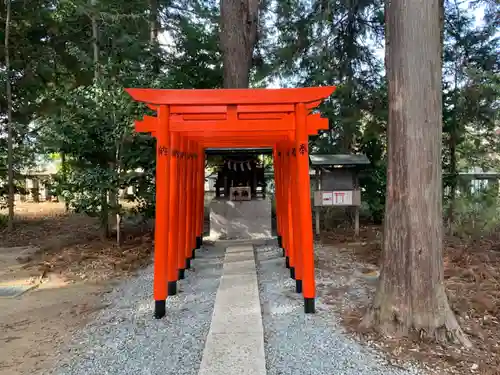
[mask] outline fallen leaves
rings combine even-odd
[[[8,246],[22,246],[31,245],[40,248],[37,252],[28,256],[20,256],[16,259],[26,269],[36,269],[42,277],[49,273],[58,273],[67,279],[75,281],[80,280],[100,281],[122,276],[132,273],[150,263],[152,251],[152,234],[147,231],[137,231],[135,227],[128,233],[124,229],[123,234],[124,242],[119,248],[113,240],[105,241],[99,240],[98,220],[79,214],[66,213],[63,204],[59,203],[45,202],[43,203],[19,203],[16,209],[16,229],[14,234],[9,234],[5,231],[0,232],[0,242]]]
[[[345,327],[360,338],[384,350],[394,359],[417,360],[421,363],[425,364],[431,374],[463,374],[500,375],[500,241],[495,237],[465,242],[458,238],[450,237],[445,240],[444,259],[444,267],[445,283],[450,304],[462,328],[468,335],[474,346],[472,350],[453,347],[446,347],[410,338],[400,340],[381,338],[358,330],[363,313],[373,297],[376,285],[360,278],[346,290],[318,285],[326,289],[325,301],[329,304],[336,304],[335,308],[341,313]],[[353,269],[352,264],[357,264],[358,269],[372,269],[378,265],[381,254],[381,229],[373,226],[361,228],[360,238],[355,239],[348,230],[339,230],[322,236],[322,243],[335,246],[339,251],[318,251],[317,266],[327,279],[327,273],[338,272],[343,269]]]

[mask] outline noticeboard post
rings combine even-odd
[[[310,162],[315,171],[316,183],[314,194],[315,220],[316,222],[316,234],[320,235],[320,218],[321,212],[320,207],[353,207],[354,211],[354,223],[353,223],[355,235],[359,236],[359,211],[361,203],[361,194],[359,184],[359,172],[371,163],[366,156],[362,154],[353,155],[339,154],[312,154],[310,157]]]

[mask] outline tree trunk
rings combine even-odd
[[[91,16],[90,16],[92,31],[92,46],[93,54],[94,76],[95,85],[100,76],[100,65],[99,58],[100,54],[99,43],[99,29],[97,19],[97,0],[90,0],[91,8]],[[100,218],[101,240],[106,240],[109,235],[109,204],[108,189],[104,189],[100,191],[101,207]],[[102,167],[107,168],[108,166],[103,163]]]
[[[109,216],[108,195],[108,191],[107,189],[103,189],[100,193],[101,197],[101,206],[102,206],[101,210],[100,221],[101,239],[102,241],[106,241],[109,236]]]
[[[453,231],[453,227],[455,207],[457,184],[458,175],[457,166],[457,157],[456,153],[457,139],[458,136],[455,128],[453,128],[450,134],[449,146],[450,158],[450,164],[449,169],[451,179],[450,180],[450,190],[448,211],[447,216],[450,235]]]
[[[117,184],[110,191],[110,201],[114,211],[115,211],[116,223],[116,243],[117,247],[120,247],[122,242],[121,229],[122,223],[122,219],[119,200],[119,188],[121,180],[122,180],[123,164],[122,156],[127,134],[125,129],[123,129],[123,133],[119,139],[117,138],[115,142],[115,161],[112,165],[112,168],[115,172],[117,176]],[[114,127],[116,130],[117,124],[115,114],[113,114],[113,121]]]
[[[61,156],[61,168],[63,183],[66,187],[67,183],[67,168],[66,153],[63,151],[62,150],[60,154]],[[67,199],[66,198],[62,198],[64,199],[65,208],[65,212],[69,212],[69,203]]]
[[[221,0],[220,33],[220,39],[223,58],[223,79],[225,88],[248,88],[250,72],[252,65],[252,58],[257,36],[258,15],[259,7],[259,0]]]
[[[100,72],[99,57],[100,52],[99,49],[99,45],[98,41],[99,37],[99,32],[97,20],[97,11],[96,6],[97,0],[91,0],[90,2],[92,7],[91,14],[92,38],[93,55],[94,71],[94,78],[96,81],[99,77]]]
[[[343,123],[342,136],[340,144],[341,148],[341,152],[348,154],[352,152],[353,145],[355,144],[356,129],[360,126],[352,120],[359,108],[355,96],[355,74],[353,64],[356,58],[357,53],[355,44],[358,36],[359,35],[355,25],[357,16],[359,12],[359,4],[352,4],[349,9],[346,24],[346,34],[344,52],[345,50],[345,57],[342,66],[342,74],[344,74],[346,79],[346,86],[348,90],[344,99],[344,104],[341,108],[341,119],[349,119],[349,123]]]
[[[11,13],[11,0],[6,0],[5,40],[4,38],[5,56],[6,82],[7,110],[8,147],[7,161],[8,175],[8,232],[12,231],[14,227],[14,201],[15,197],[14,180],[13,139],[12,102],[12,96],[10,64],[10,53],[9,48]]]
[[[441,157],[442,139],[441,53],[439,0],[406,0],[394,1],[386,0],[386,37],[387,41],[386,60],[389,94],[387,194],[381,274],[377,291],[373,303],[362,322],[365,327],[372,327],[384,335],[402,337],[414,331],[421,338],[428,338],[442,343],[456,341],[470,347],[470,342],[461,329],[449,305],[445,290],[443,266],[442,183]]]
[[[150,30],[150,41],[151,49],[153,60],[153,74],[160,74],[160,68],[161,62],[159,57],[160,49],[158,43],[158,38],[160,25],[158,19],[158,0],[149,0],[150,10],[149,18]]]

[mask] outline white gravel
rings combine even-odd
[[[167,317],[161,320],[153,320],[152,281],[152,267],[142,271],[138,277],[126,281],[105,297],[110,306],[98,314],[95,320],[77,333],[72,344],[61,352],[56,369],[47,373],[58,375],[169,375],[197,375],[202,358],[206,338],[209,331],[216,295],[222,271],[224,248],[211,246],[207,249],[198,250],[196,259],[192,263],[193,269],[186,272],[186,279],[179,283],[180,291],[178,295],[167,300]],[[385,360],[374,351],[359,344],[344,333],[334,312],[318,298],[316,302],[317,314],[304,315],[302,297],[294,292],[295,284],[284,265],[284,260],[278,247],[268,245],[257,247],[257,268],[263,317],[267,375],[422,375],[415,367],[408,370],[388,366]]]
[[[152,282],[152,266],[141,272],[138,277],[128,280],[106,296],[106,300],[113,305],[99,313],[96,319],[76,334],[72,345],[61,352],[58,365],[50,374],[67,375],[124,375],[128,374],[143,375],[196,375],[200,366],[205,342],[210,326],[216,294],[222,272],[224,249],[212,247],[196,251],[197,258],[192,263],[192,269],[186,271],[186,279],[177,284],[181,292],[167,300],[167,316],[160,320],[153,319]]]
[[[334,312],[321,302],[321,298],[316,298],[316,314],[304,314],[302,295],[295,293],[295,281],[289,277],[289,270],[285,268],[284,259],[281,255],[281,250],[272,246],[257,247],[257,268],[263,319],[267,375],[405,375],[423,374],[411,365],[408,370],[387,365],[387,361],[374,351],[361,345],[344,333]]]

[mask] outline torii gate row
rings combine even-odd
[[[282,248],[291,277],[296,280],[296,291],[303,294],[305,313],[315,313],[315,292],[314,259],[308,149],[308,136],[328,128],[328,121],[310,112],[335,91],[335,86],[292,89],[245,89],[197,90],[125,89],[137,101],[146,103],[149,108],[156,111],[157,116],[144,116],[143,120],[136,121],[136,131],[150,133],[157,139],[154,280],[155,318],[162,318],[166,313],[166,298],[177,293],[177,281],[183,279],[197,248],[201,248],[204,222],[204,186],[205,148],[230,147],[238,148],[259,147],[272,147],[275,168],[278,242]]]

